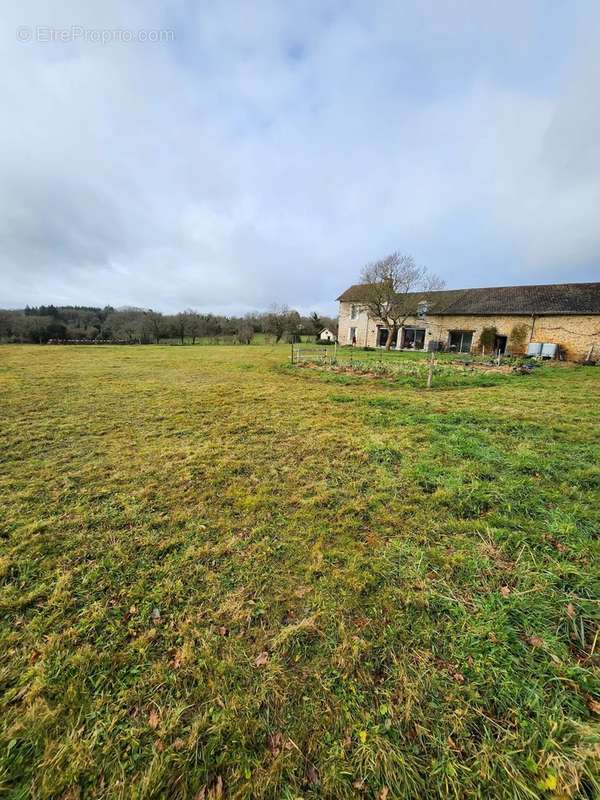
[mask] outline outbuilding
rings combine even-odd
[[[333,342],[336,340],[336,336],[334,332],[327,328],[325,328],[319,332],[319,340],[322,341]]]

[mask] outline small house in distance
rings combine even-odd
[[[319,341],[324,342],[333,342],[336,340],[336,336],[329,328],[325,328],[319,332]]]
[[[578,283],[447,290],[407,294],[410,311],[391,346],[395,349],[420,350],[442,349],[457,352],[489,352],[519,355],[527,353],[531,344],[555,344],[557,352],[567,359],[577,360],[600,356],[600,283]],[[360,347],[386,347],[390,331],[385,321],[371,318],[360,302],[365,296],[365,284],[357,284],[350,287],[339,296],[339,344],[355,344]]]

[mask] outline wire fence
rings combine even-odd
[[[507,364],[500,367],[497,363],[444,357],[440,359],[438,354],[428,353],[417,359],[382,351],[366,351],[349,348],[309,346],[302,344],[294,344],[291,349],[291,361],[293,365],[322,368],[341,373],[346,372],[385,377],[410,385],[430,388],[434,385],[443,386],[492,385],[505,379],[512,367]]]
[[[365,370],[416,372],[428,367],[426,358],[422,358],[417,361],[395,357],[382,349],[374,351],[358,350],[352,347],[339,348],[337,344],[330,346],[312,346],[304,344],[293,344],[291,352],[291,363],[296,364],[310,364],[331,367],[347,367],[360,371]]]

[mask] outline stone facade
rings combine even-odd
[[[499,339],[496,344],[514,355],[524,353],[529,342],[558,344],[565,358],[574,360],[584,358],[588,355],[590,348],[594,344],[594,357],[600,357],[600,316],[595,314],[585,315],[568,314],[560,315],[440,315],[428,314],[425,321],[415,317],[408,317],[403,328],[419,331],[416,335],[417,340],[423,338],[423,349],[428,349],[429,342],[442,342],[447,349],[452,342],[455,348],[478,353],[482,351],[480,339],[483,329],[495,327]],[[359,303],[343,302],[339,303],[339,341],[341,345],[351,345],[354,335],[356,347],[378,347],[385,335],[379,332],[388,327],[379,321],[369,318],[365,309]],[[402,330],[398,337],[398,350],[408,340],[415,340],[415,334]],[[513,333],[518,326],[523,326],[522,344],[516,342]],[[422,349],[418,340],[417,349]],[[419,332],[425,330],[424,336]]]

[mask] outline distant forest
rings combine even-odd
[[[14,310],[0,310],[0,341],[11,343],[86,342],[104,342],[149,344],[168,341],[191,345],[200,342],[250,344],[256,334],[263,334],[275,341],[296,341],[301,337],[316,337],[323,328],[337,331],[337,320],[314,313],[303,317],[296,311],[283,306],[273,308],[266,312],[247,314],[241,317],[203,314],[191,309],[172,315],[165,315],[153,309],[69,306],[48,305]]]

